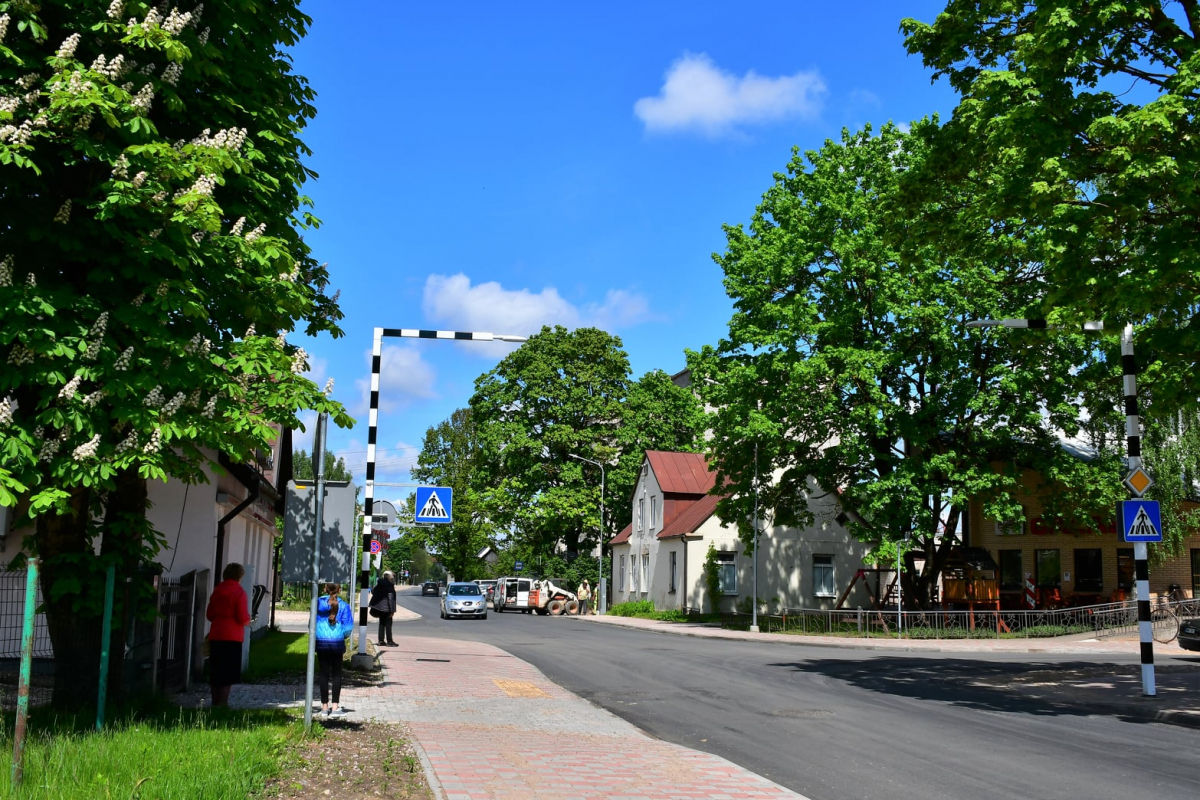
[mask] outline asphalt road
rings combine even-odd
[[[395,624],[399,642],[405,634],[483,641],[532,663],[556,683],[665,740],[719,755],[815,800],[970,798],[1200,798],[1200,731],[1162,724],[1137,722],[1066,709],[966,682],[978,674],[1001,676],[1049,666],[1078,667],[1137,661],[1079,656],[899,654],[874,651],[751,643],[671,636],[563,618],[491,612],[487,620],[439,620],[437,598],[402,591],[400,604],[423,615],[421,620]]]

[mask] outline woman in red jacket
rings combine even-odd
[[[223,581],[214,588],[208,604],[206,615],[211,624],[209,635],[209,666],[212,703],[213,707],[227,707],[232,685],[241,681],[242,645],[246,628],[251,622],[248,606],[247,595],[239,583],[245,572],[239,563],[229,563],[222,572]]]

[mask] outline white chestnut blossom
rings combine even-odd
[[[89,334],[94,337],[99,337],[104,335],[107,325],[109,317],[109,313],[104,310],[97,318],[95,322],[89,331]]]
[[[74,126],[76,131],[86,131],[90,126],[93,120],[93,113],[87,113],[80,117]]]
[[[156,385],[146,397],[143,401],[145,406],[149,408],[160,408],[164,403],[165,399],[162,393],[160,385]]]
[[[54,218],[54,222],[61,224],[67,224],[70,218],[72,207],[72,201],[67,199],[60,207]]]
[[[293,357],[290,371],[294,374],[301,374],[308,368],[308,353],[302,348],[298,348]]]
[[[253,323],[248,327],[242,339],[248,339],[256,335],[256,329]]]
[[[235,236],[241,236],[246,221],[246,217],[240,217],[231,228],[230,235]]]
[[[104,390],[97,390],[84,397],[83,404],[88,408],[93,408],[98,405],[105,395]]]
[[[129,436],[117,445],[115,451],[117,455],[121,455],[130,450],[138,447],[138,435],[136,430],[130,432]]]
[[[80,95],[86,92],[92,91],[95,87],[91,81],[86,80],[81,72],[75,70],[69,77],[66,86],[67,93],[74,95]],[[63,85],[60,82],[59,86]]]
[[[209,174],[202,174],[188,191],[206,196],[211,196],[215,188],[217,180],[215,175]]]
[[[150,232],[149,236],[153,239],[157,239],[161,234],[164,230],[162,228],[158,228]]]
[[[169,15],[162,24],[162,28],[173,35],[177,35],[192,22],[192,12],[180,13],[177,8],[172,8]]]
[[[13,345],[8,358],[8,363],[17,366],[32,364],[35,358],[34,353],[22,343],[18,342]]]
[[[57,58],[68,59],[73,57],[77,47],[81,39],[80,33],[73,33],[64,40],[56,54]]]
[[[46,440],[43,445],[39,454],[39,461],[47,461],[55,455],[61,446],[60,440]]]
[[[87,442],[77,447],[73,452],[73,457],[75,461],[80,462],[86,459],[94,457],[98,449],[100,438],[99,434],[96,434]]]
[[[124,0],[112,0],[107,11],[107,16],[109,19],[118,20],[121,18],[124,8]]]
[[[125,349],[114,364],[114,369],[122,372],[128,370],[134,353],[134,349],[132,346]]]
[[[334,385],[334,378],[330,377],[327,381],[323,391],[323,394],[327,397],[331,396],[333,391]]]
[[[72,399],[76,394],[82,379],[80,375],[76,374],[70,381],[65,384],[58,394],[58,398],[68,400]]]
[[[213,394],[207,402],[202,412],[202,416],[211,420],[215,415],[218,396]]]
[[[150,439],[142,449],[144,453],[148,454],[157,453],[161,446],[161,442],[162,438],[161,429],[155,428]]]
[[[199,244],[204,240],[205,236],[205,231],[197,231],[193,233],[191,238],[193,239],[194,243]]]
[[[14,144],[23,145],[27,143],[33,131],[33,121],[26,119],[19,128],[12,125],[7,125],[0,127],[0,142],[10,141]]]
[[[131,102],[132,107],[149,112],[155,93],[152,84],[148,83],[140,90]]]
[[[161,298],[166,296],[169,290],[169,284],[165,281],[161,282],[156,291],[156,295]]]
[[[200,402],[201,392],[197,387],[189,396],[187,400],[187,405],[194,407],[198,407]]]
[[[176,62],[170,62],[164,69],[161,78],[164,82],[174,86],[177,82],[182,73],[183,69],[182,65]]]
[[[199,44],[202,46],[206,45],[210,36],[211,28],[207,27],[198,35]]]
[[[29,73],[19,78],[15,83],[22,91],[28,91],[34,86],[40,82],[40,76],[36,73]]]
[[[141,293],[132,300],[131,303],[134,307],[139,307],[145,302],[146,296],[144,293]]]
[[[31,272],[27,274],[26,285],[30,288],[36,288],[37,283],[35,274]]]
[[[21,101],[21,98],[17,96],[0,96],[0,112],[10,113],[14,113],[19,106]]]
[[[6,426],[12,423],[13,419],[14,402],[11,397],[5,397],[0,400],[0,426]]]
[[[186,398],[184,394],[181,392],[175,395],[163,408],[161,412],[161,417],[168,420],[183,404]]]
[[[7,33],[10,17],[7,13],[0,15],[0,41],[2,43]]]
[[[266,223],[261,223],[260,225],[245,235],[245,239],[248,243],[252,243],[262,236],[266,229]]]
[[[114,165],[112,172],[112,177],[117,178],[124,179],[128,177],[128,169],[130,165],[127,157],[125,153],[121,153]]]
[[[144,184],[147,178],[147,171],[139,171],[132,181],[134,188],[141,188]]]
[[[0,260],[0,287],[8,287],[12,285],[13,271],[13,258],[11,254]]]

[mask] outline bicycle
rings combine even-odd
[[[1178,637],[1180,621],[1179,615],[1172,609],[1167,596],[1160,594],[1157,604],[1152,610],[1151,615],[1152,633],[1155,641],[1164,644],[1170,643]]]

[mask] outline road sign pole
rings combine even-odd
[[[1148,548],[1145,542],[1134,542],[1134,558],[1143,696],[1150,697],[1156,695],[1148,563]],[[1123,328],[1121,339],[1124,402],[1126,417],[1128,468],[1133,472],[1141,469],[1140,424],[1136,385],[1137,367],[1134,352],[1132,324]]]
[[[309,634],[306,667],[306,683],[305,728],[306,732],[311,731],[315,672],[315,644],[319,590],[325,483],[324,463],[325,438],[328,416],[322,413],[318,418],[314,446],[314,453],[316,460],[314,545],[313,550],[312,579],[312,592],[310,602]]]

